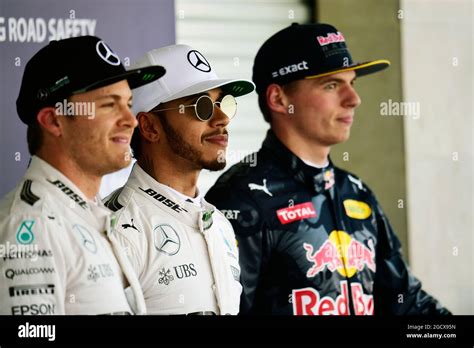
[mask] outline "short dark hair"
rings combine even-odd
[[[41,127],[37,121],[38,120],[34,120],[32,123],[28,124],[27,131],[27,140],[29,153],[34,156],[40,148],[41,148],[43,140],[43,135]]]
[[[270,124],[271,124],[271,114],[267,104],[266,95],[266,94],[261,93],[263,94],[258,94],[258,101],[259,107],[264,118],[264,120]]]
[[[141,136],[138,125],[134,130],[133,134],[131,139],[130,146],[132,150],[132,154],[134,158],[138,160],[141,154]]]

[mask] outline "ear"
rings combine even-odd
[[[56,114],[54,107],[46,107],[39,110],[37,116],[37,120],[40,126],[47,132],[56,137],[61,136],[62,132],[61,125]]]
[[[269,110],[275,113],[282,114],[287,114],[288,110],[289,100],[281,86],[277,84],[272,84],[267,87],[266,94],[267,103]]]
[[[152,113],[145,112],[141,112],[137,114],[138,127],[141,134],[144,139],[150,142],[158,142],[162,133],[161,126],[159,122],[157,122],[156,118],[157,116]]]

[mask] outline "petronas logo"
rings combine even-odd
[[[23,221],[18,229],[16,236],[16,239],[18,243],[26,245],[32,243],[34,239],[34,234],[32,230],[32,228],[34,224],[34,220],[27,220]]]

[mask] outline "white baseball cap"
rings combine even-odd
[[[180,44],[168,46],[152,50],[148,52],[136,62],[132,65],[131,69],[135,69],[152,65],[159,65],[164,66],[166,70],[166,74],[160,79],[146,85],[133,90],[133,105],[132,109],[135,114],[142,112],[147,112],[151,110],[161,103],[204,92],[219,87],[223,89],[224,93],[233,95],[235,97],[241,96],[250,93],[256,88],[252,81],[244,79],[220,79],[212,68],[210,64],[203,54],[189,46]]]

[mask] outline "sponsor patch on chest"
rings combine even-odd
[[[314,206],[311,202],[307,202],[299,204],[289,207],[280,209],[276,211],[277,216],[279,220],[282,224],[287,224],[292,222],[309,218],[313,218],[317,216]]]

